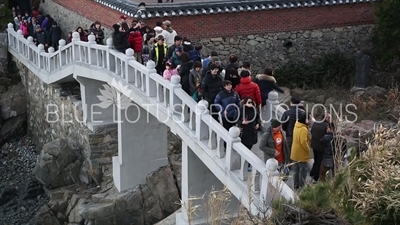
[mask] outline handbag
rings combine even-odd
[[[323,167],[331,169],[334,168],[334,160],[332,159],[333,160],[329,159],[323,159],[322,162]]]

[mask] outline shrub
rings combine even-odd
[[[379,3],[375,4],[376,28],[373,37],[373,42],[377,60],[385,65],[389,66],[393,60],[400,58],[400,1],[396,0],[386,0]]]
[[[331,86],[338,86],[348,88],[350,88],[353,81],[353,76],[355,68],[353,61],[347,59],[340,53],[333,53],[331,54],[327,54],[323,57],[310,65],[305,63],[286,65],[280,68],[275,71],[275,76],[279,85],[282,86],[286,86],[290,88],[301,87],[299,88],[310,89],[325,88]]]
[[[278,224],[290,224],[307,220],[311,224],[343,224],[366,225],[399,224],[400,220],[400,151],[398,151],[400,142],[399,131],[392,129],[387,129],[380,127],[375,133],[374,137],[369,143],[368,150],[359,157],[354,160],[346,167],[341,169],[333,179],[324,183],[304,187],[299,195],[299,199],[294,205],[286,204],[275,207],[280,204],[273,204],[278,212],[273,217],[275,221],[282,221]],[[287,213],[281,213],[283,207]],[[293,216],[293,212],[297,212],[297,217]]]

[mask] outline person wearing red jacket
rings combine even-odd
[[[140,31],[138,30],[134,31],[131,31],[128,35],[128,41],[131,49],[132,48],[134,51],[134,56],[138,62],[142,63],[142,59],[141,55],[143,46],[143,38]]]
[[[235,91],[239,94],[241,99],[244,99],[249,96],[250,97],[255,101],[256,105],[259,109],[261,107],[262,101],[260,90],[257,84],[251,81],[250,72],[247,70],[242,70],[240,74],[241,77],[239,85],[236,86]]]

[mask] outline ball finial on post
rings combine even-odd
[[[180,84],[181,77],[178,75],[173,75],[171,78],[171,83],[174,84]]]
[[[113,39],[112,38],[108,38],[106,41],[107,46],[110,48],[113,46]]]
[[[94,35],[92,34],[91,33],[88,37],[88,42],[91,43],[96,43],[95,39],[96,39]]]
[[[150,60],[146,63],[146,67],[149,69],[155,69],[155,62],[151,60]]]
[[[34,39],[32,38],[34,37],[30,36],[27,38],[28,43],[31,44],[32,44]]]
[[[56,50],[52,47],[49,47],[48,52],[50,53],[54,53],[55,51]]]
[[[66,45],[66,41],[64,39],[60,39],[59,42],[59,46],[61,47]]]
[[[39,51],[44,51],[44,45],[43,44],[39,44],[38,47]]]
[[[238,127],[234,126],[229,129],[229,133],[230,137],[235,138],[239,138],[240,134],[240,129]]]
[[[73,32],[72,35],[72,41],[80,41],[80,36],[78,32]]]
[[[127,57],[133,57],[134,53],[134,50],[131,48],[127,48],[129,49],[126,49],[125,53]]]

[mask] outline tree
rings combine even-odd
[[[396,59],[400,59],[400,0],[384,0],[380,3],[375,4],[376,27],[375,31],[374,40],[374,46],[379,59],[385,62],[389,63]]]

